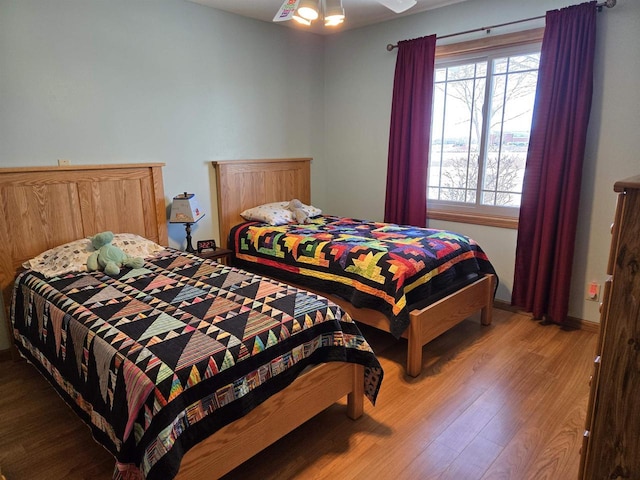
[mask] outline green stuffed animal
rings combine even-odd
[[[115,235],[110,231],[106,231],[97,234],[91,238],[92,247],[97,251],[90,255],[86,263],[88,271],[95,271],[102,270],[107,274],[111,276],[119,275],[121,267],[140,268],[144,265],[144,260],[139,257],[131,257],[119,248],[111,244]]]

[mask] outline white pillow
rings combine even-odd
[[[275,226],[295,222],[295,218],[292,211],[287,208],[289,202],[273,202],[244,210],[240,215],[246,220],[251,221],[258,221],[270,224]],[[302,209],[306,212],[309,217],[314,217],[319,215],[323,212],[318,208],[310,205],[302,204]]]
[[[91,244],[90,237],[73,241],[50,249],[23,263],[23,267],[31,269],[48,277],[63,275],[67,273],[87,271],[86,262],[89,256],[95,251]],[[130,256],[147,258],[163,250],[163,247],[150,240],[135,234],[126,233],[114,234],[113,245],[119,247]]]

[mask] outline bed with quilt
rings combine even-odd
[[[20,352],[37,366],[92,430],[94,436],[117,458],[117,478],[173,478],[178,472],[182,453],[222,426],[245,415],[249,410],[292,382],[306,366],[331,361],[359,363],[365,366],[365,394],[374,403],[382,371],[370,348],[351,319],[327,299],[266,278],[168,248],[150,259],[139,269],[125,269],[116,277],[94,272],[72,273],[51,278],[27,270],[17,278],[12,313],[13,327]]]
[[[259,222],[246,222],[231,228],[229,244],[234,253],[236,265],[319,290],[331,292],[347,300],[356,307],[377,309],[390,319],[390,333],[398,338],[409,327],[409,308],[421,308],[474,281],[486,274],[496,274],[485,253],[475,241],[463,235],[449,231],[421,228],[324,215],[320,215],[308,219],[306,224],[287,224],[275,226]]]
[[[355,419],[363,414],[363,396],[374,403],[384,374],[377,359],[350,316],[328,299],[275,280],[163,246],[166,242],[166,212],[158,163],[67,168],[0,169],[0,189],[7,202],[1,207],[0,234],[11,246],[2,253],[0,276],[6,307],[10,307],[8,328],[18,353],[34,365],[91,430],[93,437],[115,456],[114,479],[218,478],[346,395],[348,416]],[[113,277],[100,271],[89,272],[83,264],[92,247],[88,236],[106,228],[138,232],[115,235],[114,243],[128,255],[145,258],[142,268],[123,268]],[[56,216],[45,212],[52,204],[59,208],[68,198],[84,212],[62,209]],[[25,215],[25,201],[45,201],[38,215]],[[139,205],[141,211],[125,218],[112,214],[123,206]]]
[[[422,347],[475,312],[481,311],[481,324],[491,324],[492,304],[498,278],[483,249],[472,239],[459,233],[325,215],[309,203],[309,158],[213,162],[217,175],[218,201],[222,232],[228,231],[228,246],[234,253],[234,264],[246,269],[286,281],[323,294],[341,306],[357,321],[376,327],[408,340],[407,373],[412,376],[418,376],[422,369]],[[308,218],[305,223],[299,223],[292,215],[286,197],[299,199]]]

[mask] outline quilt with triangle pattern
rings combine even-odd
[[[444,230],[431,229],[323,215],[309,219],[309,223],[273,226],[258,222],[247,222],[234,226],[230,231],[229,244],[234,254],[234,264],[243,268],[317,290],[338,295],[357,307],[373,308],[389,317],[391,333],[399,338],[408,326],[410,309],[416,307],[423,308],[429,302],[449,294],[485,274],[497,275],[486,254],[474,240],[462,234]]]
[[[383,377],[381,366],[354,322],[334,304],[324,298],[266,278],[168,248],[137,269],[124,269],[114,278],[99,272],[71,273],[48,279],[28,269],[17,277],[10,314],[19,352],[35,365],[92,430],[94,437],[116,457],[114,479],[170,479],[177,473],[182,455],[192,446],[231,421],[239,418],[276,392],[286,388],[305,367],[322,362],[338,361],[365,365],[365,395],[374,403]]]

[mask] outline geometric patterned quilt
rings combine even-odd
[[[20,353],[33,363],[90,427],[95,439],[104,445],[117,459],[113,478],[134,479],[169,479],[177,474],[182,456],[188,449],[223,426],[243,416],[274,393],[285,388],[309,365],[331,361],[357,362],[365,366],[365,395],[374,403],[384,374],[377,358],[351,318],[326,299],[279,282],[169,248],[148,260],[141,269],[124,269],[114,278],[99,272],[71,273],[48,279],[27,269],[16,280],[11,310],[13,332]]]
[[[309,219],[309,223],[273,226],[257,222],[246,222],[232,228],[229,237],[230,247],[234,252],[234,264],[243,268],[317,290],[339,295],[357,307],[366,307],[378,310],[389,318],[392,334],[399,338],[408,326],[410,306],[419,304],[474,274],[481,275],[495,272],[485,253],[475,241],[468,237],[454,232],[329,216],[320,216]]]

